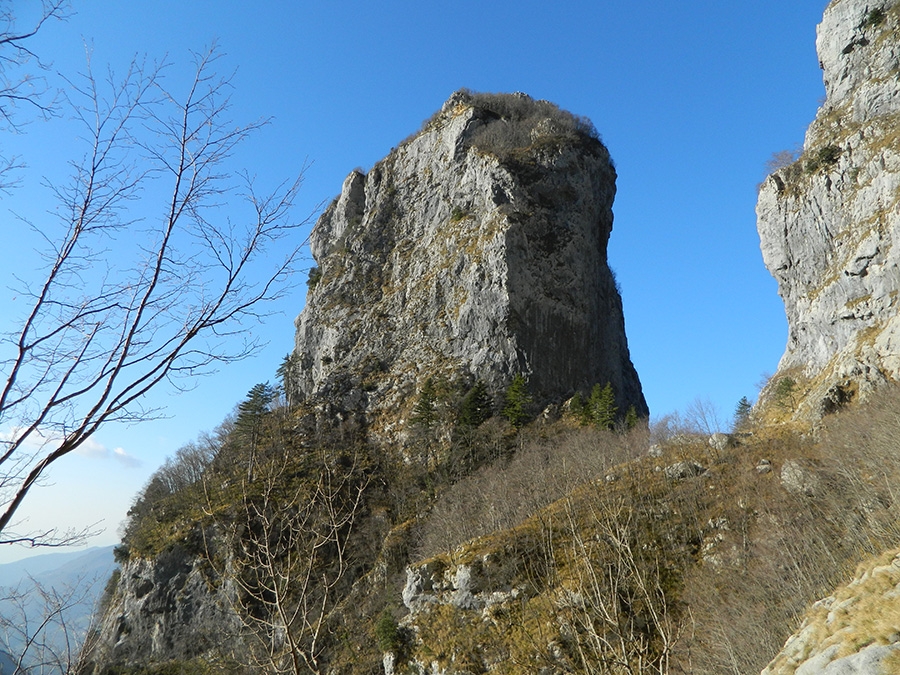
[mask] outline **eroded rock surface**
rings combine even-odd
[[[789,638],[780,654],[763,671],[763,675],[879,675],[900,671],[900,560],[900,551],[894,550],[860,566],[854,579],[831,596],[819,601],[811,608],[798,631]]]
[[[803,395],[795,413],[808,419],[826,413],[860,394],[863,398],[879,384],[900,378],[900,313],[896,310],[900,288],[899,248],[894,246],[900,235],[900,3],[893,1],[874,3],[862,0],[835,0],[829,5],[817,30],[817,48],[824,75],[827,97],[807,133],[801,158],[774,173],[762,184],[757,207],[758,225],[764,262],[778,282],[789,325],[788,343],[775,379],[789,375],[799,383]]]
[[[490,394],[497,398],[517,373],[527,374],[536,410],[599,383],[612,382],[621,413],[633,404],[640,415],[648,412],[627,348],[621,300],[606,259],[616,176],[608,152],[587,123],[544,101],[535,101],[524,95],[486,96],[457,92],[417,135],[401,144],[366,174],[356,171],[346,178],[340,195],[322,214],[311,235],[311,251],[317,263],[305,308],[296,321],[296,387],[307,400],[325,400],[349,413],[364,413],[373,430],[390,438],[401,434],[416,393],[428,378],[485,383]]]

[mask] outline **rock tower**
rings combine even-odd
[[[594,384],[612,383],[621,413],[633,405],[639,414],[648,414],[638,377],[629,357],[620,295],[607,262],[607,243],[612,227],[616,174],[608,153],[589,122],[523,94],[491,95],[456,92],[417,134],[402,143],[368,172],[353,171],[311,232],[311,248],[317,267],[312,270],[305,308],[297,319],[294,378],[297,391],[304,399],[325,401],[349,413],[363,413],[374,432],[401,432],[416,394],[428,378],[483,384],[497,398],[517,373],[526,374],[536,407],[558,402],[577,391],[588,392]]]

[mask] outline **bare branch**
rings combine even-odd
[[[5,380],[0,391],[0,516],[0,543],[5,542],[13,515],[50,465],[78,448],[106,423],[145,420],[150,413],[140,403],[154,387],[182,382],[252,353],[257,345],[252,340],[234,344],[229,339],[246,331],[245,321],[265,316],[262,304],[281,296],[304,243],[287,246],[288,253],[272,265],[266,260],[275,244],[308,221],[292,221],[293,203],[303,177],[282,184],[269,194],[258,194],[247,174],[235,174],[226,166],[235,148],[264,123],[236,126],[227,119],[230,82],[211,71],[220,57],[214,49],[196,56],[196,73],[182,98],[164,86],[163,65],[134,61],[123,78],[96,79],[89,63],[84,77],[72,83],[68,102],[81,122],[90,151],[74,165],[70,182],[50,187],[57,198],[60,238],[48,237],[46,277],[19,290],[33,302],[20,328],[2,340],[10,359],[1,364]],[[158,194],[161,185],[168,185],[164,212],[160,212],[148,195]],[[51,229],[42,224],[32,226],[43,234]],[[242,183],[240,193],[232,183],[237,175]],[[235,200],[246,204],[242,213]]]

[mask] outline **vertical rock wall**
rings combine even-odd
[[[864,396],[881,383],[900,378],[900,317],[897,312],[900,289],[900,249],[894,246],[900,236],[900,4],[896,1],[836,0],[828,6],[817,32],[817,48],[824,76],[827,97],[807,133],[801,158],[773,173],[762,186],[757,207],[758,225],[764,262],[778,282],[789,325],[788,343],[776,377],[790,376],[800,384],[802,397],[796,414],[813,418],[856,396]]]
[[[523,95],[487,96],[457,92],[423,128],[365,174],[355,171],[345,181],[340,195],[322,214],[311,235],[311,250],[318,266],[304,309],[296,321],[296,385],[303,396],[366,414],[375,431],[400,432],[416,392],[429,377],[485,383],[492,394],[499,395],[517,373],[525,373],[536,404],[543,405],[611,381],[622,413],[631,404],[644,416],[648,411],[627,349],[621,300],[605,257],[615,191],[615,172],[607,151],[587,123],[549,104]]]

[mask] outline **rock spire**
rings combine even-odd
[[[345,179],[341,193],[319,218],[311,234],[311,249],[315,262],[305,307],[296,322],[295,383],[301,397],[327,402],[349,413],[363,413],[374,432],[402,432],[417,392],[429,378],[472,385],[479,380],[496,400],[516,374],[525,373],[536,407],[559,402],[577,391],[588,392],[594,384],[611,382],[622,414],[632,404],[640,415],[648,412],[626,342],[621,299],[607,260],[616,174],[608,152],[588,121],[522,94],[490,95],[456,92],[417,134],[402,143],[368,172],[354,171]]]

